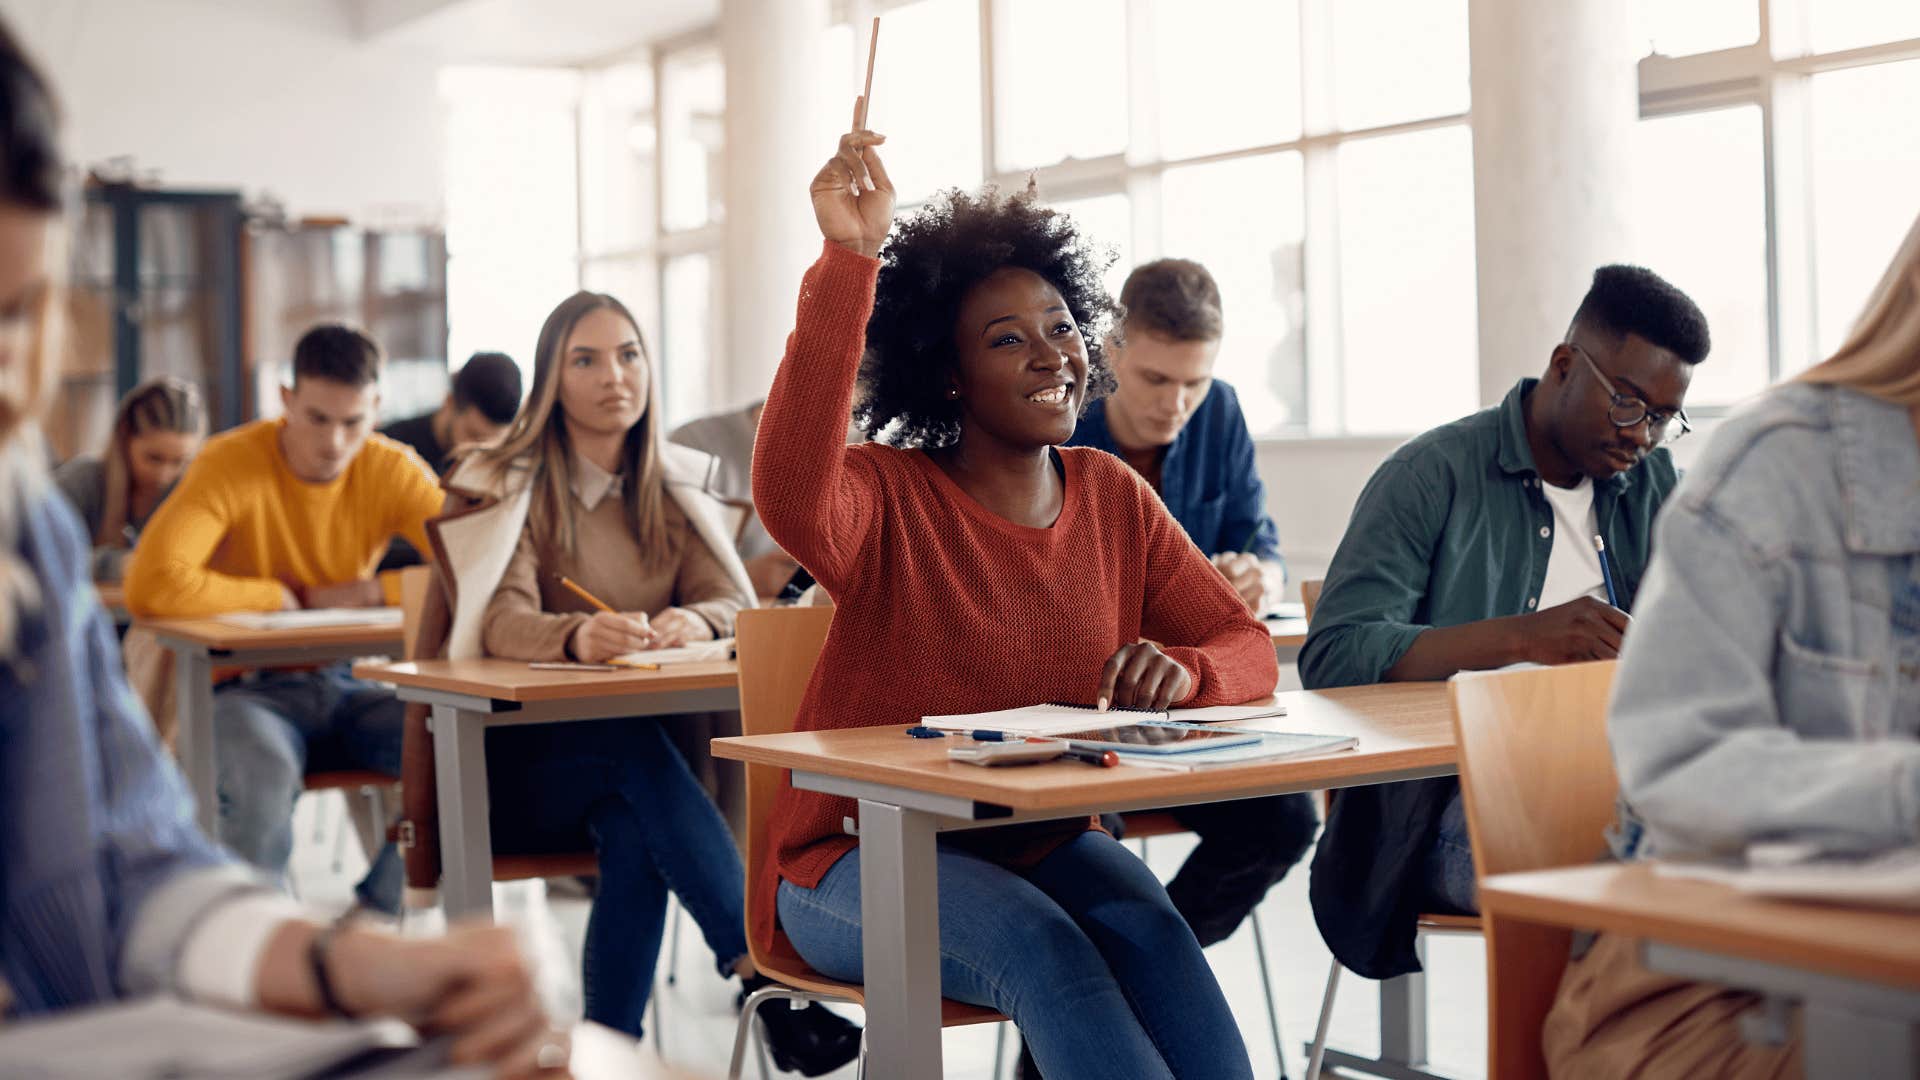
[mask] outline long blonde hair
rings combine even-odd
[[[556,406],[566,343],[577,323],[591,311],[611,310],[633,327],[643,363],[652,363],[637,321],[622,303],[611,295],[580,291],[561,302],[547,318],[537,340],[533,381],[528,397],[499,444],[476,452],[481,463],[499,468],[515,462],[530,465],[534,499],[528,515],[544,555],[577,555],[571,480],[571,448],[563,411]],[[622,447],[623,504],[648,569],[678,561],[680,535],[668,528],[658,378],[650,377],[645,411],[628,432]]]
[[[173,376],[161,376],[140,384],[124,397],[117,411],[103,465],[103,509],[94,541],[96,545],[120,545],[129,518],[131,490],[130,462],[131,442],[135,437],[159,430],[202,437],[206,434],[207,416],[200,394],[192,384]]]
[[[1833,356],[1799,376],[1799,381],[1843,386],[1910,408],[1920,407],[1920,217],[1916,219],[1883,277],[1876,286],[1846,341]]]

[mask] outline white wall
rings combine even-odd
[[[0,0],[0,11],[49,71],[65,107],[69,156],[83,165],[131,154],[142,168],[158,168],[163,185],[241,189],[250,195],[273,194],[296,215],[341,215],[376,223],[437,221],[441,202],[442,131],[436,87],[437,57],[417,46],[356,41],[347,8],[333,0]]]

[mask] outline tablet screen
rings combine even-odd
[[[1163,747],[1177,744],[1182,748],[1197,747],[1218,742],[1244,742],[1251,741],[1247,734],[1239,732],[1197,730],[1154,724],[1135,724],[1081,730],[1049,735],[1057,739],[1129,746]]]

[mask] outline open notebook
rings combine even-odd
[[[630,652],[614,658],[614,663],[635,664],[668,664],[723,661],[733,659],[735,642],[733,636],[713,641],[697,643],[679,647]]]
[[[1291,732],[1261,732],[1258,741],[1246,744],[1197,750],[1178,754],[1143,754],[1119,750],[1121,763],[1165,770],[1196,771],[1242,764],[1264,763],[1348,750],[1357,746],[1357,737]]]
[[[1105,712],[1086,706],[1052,703],[982,713],[923,716],[922,724],[940,730],[965,731],[980,729],[1024,733],[1030,735],[1052,735],[1083,730],[1091,726],[1114,726],[1154,719],[1212,724],[1286,715],[1285,707],[1277,705],[1224,706],[1190,709],[1155,710],[1112,708]]]
[[[261,630],[284,629],[305,629],[325,627],[360,626],[381,628],[402,626],[402,610],[397,607],[341,608],[311,609],[270,612],[231,612],[214,616],[218,621],[248,629]]]

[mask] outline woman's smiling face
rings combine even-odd
[[[976,284],[962,299],[953,333],[958,361],[952,389],[958,394],[964,432],[970,428],[1010,445],[1033,447],[1062,444],[1071,438],[1085,397],[1089,363],[1087,345],[1061,293],[1041,275],[1021,267],[1003,267]]]

